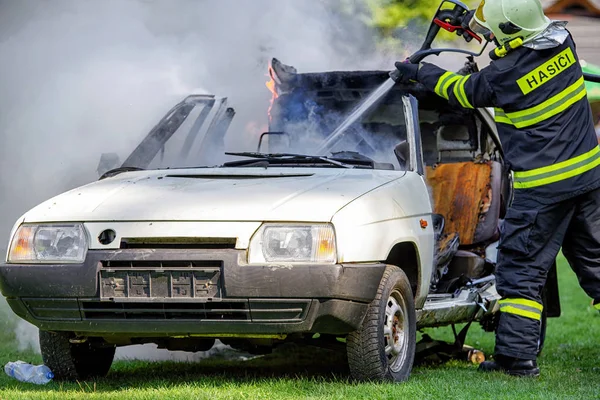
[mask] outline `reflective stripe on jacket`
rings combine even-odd
[[[464,76],[449,72],[431,64],[422,63],[417,79],[428,88],[454,105],[469,109],[485,107],[494,107],[499,136],[502,143],[506,162],[514,172],[514,188],[520,193],[534,196],[547,203],[563,200],[600,186],[600,154],[590,106],[588,102],[581,68],[571,36],[560,46],[544,50],[533,50],[525,47],[519,48],[479,72]]]

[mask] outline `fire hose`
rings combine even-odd
[[[587,73],[583,73],[584,79],[584,80],[589,82],[600,83],[600,75],[596,75]]]

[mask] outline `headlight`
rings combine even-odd
[[[51,263],[55,262],[66,263],[79,263],[84,261],[87,249],[87,240],[84,228],[81,224],[74,224],[66,225],[53,224],[49,225],[20,225],[12,239],[8,257],[8,263]]]
[[[248,260],[249,264],[266,263],[302,263],[325,264],[334,264],[336,260],[335,233],[332,226],[328,224],[263,224],[250,241]]]

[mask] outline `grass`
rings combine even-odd
[[[0,374],[0,399],[143,399],[161,398],[212,399],[434,399],[495,399],[499,398],[532,399],[552,398],[569,399],[588,399],[600,397],[600,339],[600,314],[591,308],[589,299],[579,287],[576,278],[562,258],[559,265],[562,317],[549,320],[546,348],[539,360],[543,375],[536,379],[520,379],[497,374],[481,374],[476,372],[476,366],[460,361],[452,361],[441,366],[419,367],[414,369],[410,381],[403,384],[354,383],[350,380],[342,357],[331,352],[291,346],[271,355],[240,363],[217,360],[208,360],[194,364],[165,362],[156,363],[138,362],[116,362],[107,378],[95,381],[68,384],[53,382],[42,387],[18,382]],[[30,352],[18,352],[10,319],[4,318],[0,323],[0,364],[19,359],[41,364],[41,356]],[[493,351],[494,336],[473,325],[467,342],[489,354]],[[448,337],[449,329],[427,330],[435,338]]]

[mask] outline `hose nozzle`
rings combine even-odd
[[[395,69],[389,73],[390,78],[396,82],[400,79],[401,75],[401,72],[397,69]]]

